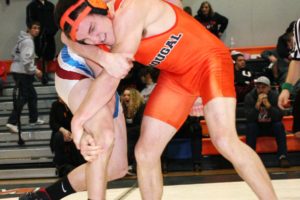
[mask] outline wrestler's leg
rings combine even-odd
[[[205,119],[207,122],[210,135],[213,143],[220,153],[227,159],[231,162],[238,173],[249,185],[252,189],[257,195],[259,199],[263,199],[267,200],[272,199],[277,199],[269,177],[261,161],[255,152],[245,144],[239,140],[236,130],[235,123],[235,112],[236,100],[233,98],[218,97],[211,100],[204,106]]]
[[[185,121],[196,98],[197,97],[189,95],[184,91],[177,87],[169,78],[168,74],[161,72],[160,77],[156,86],[152,92],[149,100],[147,103],[142,123],[140,136],[135,148],[135,154],[137,162],[137,170],[139,186],[141,193],[143,199],[161,199],[162,195],[163,185],[161,169],[161,160],[160,158],[163,151],[167,144],[174,135],[176,131],[183,123]]]
[[[143,200],[150,199],[162,199],[163,184],[161,168],[161,160],[160,158],[163,151],[167,144],[175,134],[177,130],[172,126],[166,123],[151,117],[144,116],[141,129],[141,134],[135,148],[135,154],[137,162],[137,174],[139,186]]]
[[[110,104],[113,103],[110,109],[115,109],[115,103],[119,103],[119,111],[118,115],[114,120],[114,131],[115,139],[114,146],[110,160],[109,159],[108,169],[107,174],[108,172],[108,180],[114,180],[125,176],[128,170],[127,149],[127,140],[126,127],[125,120],[121,103],[119,102],[111,101]]]
[[[102,114],[97,114],[90,120],[85,125],[85,129],[94,134],[94,138],[97,144],[103,148],[97,159],[91,162],[87,163],[86,176],[87,174],[87,186],[90,199],[105,199],[105,195],[109,172],[111,172],[115,179],[116,178],[121,177],[125,175],[127,171],[127,161],[125,166],[120,165],[120,161],[126,161],[127,159],[126,145],[124,143],[120,144],[125,148],[119,149],[120,142],[116,143],[116,136],[113,131],[112,115],[114,108],[114,106],[111,109],[105,110],[107,108],[102,108],[101,111]],[[116,105],[115,104],[115,100],[114,102],[110,105]],[[113,155],[114,148],[116,150]],[[124,132],[126,129],[124,126]],[[120,141],[120,139],[117,140]]]
[[[114,119],[115,141],[115,143],[111,157],[109,161],[108,170],[107,169],[108,177],[108,181],[114,180],[120,178],[122,178],[127,173],[127,169],[128,165],[127,162],[126,129],[124,118],[124,117],[121,111],[116,119]],[[87,189],[85,180],[85,176],[86,164],[83,164],[72,171],[68,174],[68,178],[72,186],[75,191],[83,191]]]
[[[111,156],[114,145],[114,141],[115,137],[114,134],[112,113],[106,106],[100,109],[92,118],[90,118],[84,125],[85,134],[91,134],[97,146],[101,146],[101,150],[98,154],[97,158],[92,161],[86,163],[86,181],[89,199],[94,199],[92,200],[101,199],[105,199],[106,188],[108,179],[107,174],[108,163]]]
[[[84,171],[86,170],[86,165],[90,169],[92,169],[92,176],[89,171],[87,175],[91,177],[90,181],[91,187],[87,187],[94,193],[98,193],[102,190],[102,195],[104,195],[104,190],[106,186],[106,172],[108,172],[108,176],[107,179],[110,180],[118,178],[124,176],[127,170],[126,149],[126,136],[125,129],[119,132],[114,135],[113,130],[112,123],[112,111],[114,108],[110,108],[108,106],[97,112],[97,113],[87,124],[87,128],[96,138],[97,142],[101,142],[102,145],[105,146],[106,151],[102,153],[97,162],[89,163],[76,169],[70,173],[68,177],[74,190],[77,191],[85,190],[86,188],[85,181],[86,179]],[[70,92],[69,97],[68,103],[71,110],[75,112],[85,96],[90,84],[92,80],[90,79],[83,79],[74,86]],[[114,119],[114,123],[117,128],[117,132],[122,129],[118,128],[124,126],[123,117],[122,113],[120,111],[119,116],[115,121]],[[118,155],[115,152],[111,158],[111,163],[114,165],[106,171],[108,161],[111,154],[112,146],[116,136],[116,142],[118,145],[114,146],[115,150],[113,150],[120,154]],[[113,107],[115,102],[115,101],[109,105]],[[102,171],[98,166],[97,168],[98,164],[102,166]],[[100,190],[99,189],[102,184],[102,189]],[[111,121],[105,121],[110,119]],[[102,136],[101,138],[96,136]],[[125,153],[119,153],[123,151]]]

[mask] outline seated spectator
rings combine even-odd
[[[245,114],[247,119],[247,123],[246,142],[251,148],[256,149],[256,141],[257,137],[262,135],[266,135],[275,136],[278,148],[278,155],[279,163],[280,167],[289,167],[289,163],[287,159],[287,150],[286,135],[283,123],[282,122],[282,112],[277,105],[278,97],[277,91],[271,90],[270,80],[264,76],[260,76],[255,82],[255,88],[251,92],[246,95],[244,104],[245,108]]]
[[[202,2],[195,18],[197,20],[211,32],[219,38],[221,38],[222,35],[226,29],[228,24],[228,19],[225,17],[214,11],[211,5],[208,1],[203,1],[205,2]]]
[[[128,150],[128,154],[129,172],[131,172],[135,173],[136,161],[135,162],[134,152],[134,148],[136,144],[140,134],[140,128],[143,114],[145,106],[144,100],[142,96],[139,91],[133,88],[126,88],[122,94],[121,99],[121,103],[123,108],[124,114],[126,121],[127,134]]]
[[[251,72],[246,68],[246,63],[244,55],[240,53],[233,55],[232,58],[234,62],[234,81],[237,99],[237,101],[238,103],[243,102],[245,97],[248,92],[252,90],[254,86],[253,81],[254,77],[253,77]]]
[[[141,82],[145,84],[145,87],[141,90],[141,94],[143,97],[145,102],[147,102],[149,98],[151,93],[155,87],[156,86],[156,82],[158,74],[159,73],[157,69],[146,67],[142,68],[141,68],[140,72],[140,76]]]
[[[84,163],[85,162],[79,151],[76,147],[72,140],[71,125],[71,120],[73,116],[71,112],[61,98],[58,98],[57,101],[53,102],[50,112],[50,118],[49,122],[52,133],[51,137],[50,144],[51,149],[54,154],[53,161],[56,167],[59,177],[62,177],[68,174],[72,170],[76,167]]]

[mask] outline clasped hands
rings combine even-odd
[[[263,104],[268,110],[271,106],[271,105],[268,99],[268,95],[264,93],[262,93],[258,95],[258,98],[255,106],[258,110]]]

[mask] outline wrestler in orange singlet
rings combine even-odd
[[[152,93],[144,114],[159,119],[179,128],[186,118],[197,96],[201,96],[203,100],[204,105],[210,100],[216,97],[235,97],[233,73],[233,64],[229,53],[229,49],[217,38],[213,35],[208,33],[208,31],[195,20],[191,20],[189,15],[174,5],[170,4],[176,14],[176,22],[172,28],[161,34],[142,39],[135,57],[135,60],[145,65],[159,68],[161,72],[157,85]],[[176,116],[173,115],[176,109]]]

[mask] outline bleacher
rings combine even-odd
[[[0,98],[0,179],[31,178],[52,177],[56,177],[55,170],[52,162],[53,156],[49,146],[51,131],[49,125],[49,114],[52,103],[57,97],[53,81],[50,81],[48,85],[44,86],[38,80],[34,83],[38,96],[38,106],[39,118],[43,119],[46,123],[41,125],[32,126],[28,125],[29,118],[27,105],[25,105],[21,116],[21,134],[22,138],[25,142],[25,145],[18,145],[18,134],[9,132],[5,125],[13,107],[12,95],[14,83],[11,76],[8,74],[3,94]]]
[[[287,135],[287,144],[288,152],[300,151],[300,139],[298,139],[291,133],[292,129],[293,117],[291,116],[284,116],[283,119],[283,124],[284,124]],[[258,137],[257,141],[256,152],[261,153],[276,153],[277,151],[277,147],[276,142],[274,137],[268,136],[261,136],[263,137]],[[207,138],[203,138],[203,150],[202,154],[205,155],[219,155],[219,153],[212,144],[210,138],[207,136],[209,135],[207,126],[205,120],[200,121],[202,129],[202,134]],[[240,135],[239,137],[241,141],[245,142],[247,140],[246,139],[245,135]]]

